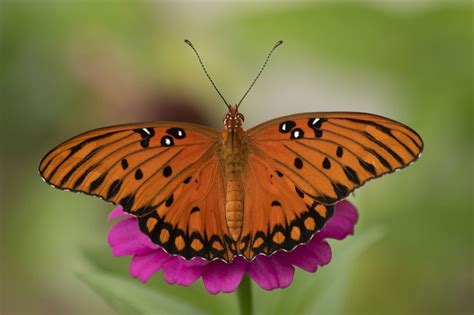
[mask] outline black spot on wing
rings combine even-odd
[[[119,191],[121,187],[122,183],[122,181],[118,179],[111,184],[107,193],[107,194],[106,198],[109,199],[113,198]]]
[[[76,145],[72,147],[71,146],[70,153],[71,155],[75,153],[81,149],[83,145],[84,144],[80,143]]]
[[[127,159],[122,159],[121,162],[122,169],[125,170],[127,169],[129,165]]]
[[[174,141],[173,137],[172,137],[168,135],[164,136],[163,136],[160,141],[161,146],[163,146],[167,147],[172,146],[174,145]]]
[[[148,138],[146,139],[144,139],[140,141],[140,145],[144,148],[145,148],[149,147],[149,143],[150,139]]]
[[[97,179],[92,182],[91,183],[89,188],[89,192],[93,192],[95,190],[102,184],[108,173],[104,173],[97,178]]]
[[[351,167],[347,166],[346,166],[344,167],[343,168],[344,172],[347,178],[352,182],[358,185],[360,185],[360,181],[357,174]]]
[[[303,130],[299,128],[295,128],[291,133],[291,137],[289,138],[293,139],[297,139],[304,138],[304,132]]]
[[[170,207],[172,204],[174,200],[174,196],[173,194],[166,200],[165,205],[166,207]]]
[[[140,145],[144,148],[145,148],[149,147],[149,143],[151,138],[155,135],[155,132],[153,128],[138,128],[133,131],[141,135],[142,140],[140,141]]]
[[[296,125],[297,124],[293,121],[283,121],[279,126],[279,132],[282,133],[289,133]]]
[[[329,169],[331,168],[331,164],[328,158],[326,156],[325,159],[323,161],[322,165],[324,169]]]
[[[375,176],[377,175],[375,167],[371,164],[361,159],[359,159],[359,164],[366,170],[370,173]]]
[[[304,193],[296,186],[295,185],[295,190],[298,195],[300,198],[304,198]]]
[[[341,184],[337,183],[333,184],[333,188],[336,194],[338,199],[341,199],[346,197],[349,193],[349,189],[345,186]]]
[[[172,168],[170,166],[166,166],[163,170],[163,176],[165,177],[169,177],[172,173]]]
[[[139,167],[135,172],[135,179],[138,180],[142,179],[143,177],[143,173]]]
[[[125,209],[129,211],[132,207],[135,199],[135,195],[130,195],[123,198],[119,201],[119,204]]]
[[[153,129],[145,128],[138,128],[133,130],[134,132],[139,134],[143,140],[151,135],[151,131],[153,131],[153,135],[154,135],[154,131]]]
[[[316,138],[321,138],[323,133],[322,129],[321,129],[323,122],[327,121],[327,119],[323,118],[310,118],[308,121],[308,127],[310,127],[314,132]]]
[[[303,163],[301,159],[297,157],[297,159],[296,157],[294,161],[294,165],[297,169],[301,169],[303,167]]]
[[[186,135],[185,131],[181,128],[179,128],[175,127],[175,128],[168,129],[166,132],[171,135],[176,139],[182,139],[186,137]]]

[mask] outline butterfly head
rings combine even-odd
[[[218,89],[207,71],[203,63],[199,54],[193,44],[188,39],[184,39],[185,43],[190,46],[196,55],[203,70],[205,74],[218,94],[229,109],[229,111],[226,115],[223,120],[226,130],[232,132],[236,131],[241,128],[244,121],[244,116],[238,112],[238,108],[247,95],[250,91],[256,82],[267,65],[268,61],[275,49],[283,43],[281,40],[277,41],[273,47],[268,54],[266,59],[263,65],[255,78],[243,96],[240,100],[238,104],[234,105],[230,105]]]
[[[242,125],[245,119],[243,114],[239,113],[238,110],[237,105],[232,105],[229,107],[229,111],[225,116],[223,120],[224,125],[227,130],[232,131],[239,129]]]

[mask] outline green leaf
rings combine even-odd
[[[205,310],[199,309],[188,304],[183,300],[179,300],[148,288],[134,279],[127,279],[101,272],[88,271],[78,273],[79,278],[99,295],[115,310],[120,314],[141,314],[145,315],[149,314],[153,314],[157,315],[162,314],[166,315],[173,314],[208,314]]]

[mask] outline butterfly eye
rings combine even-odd
[[[237,117],[242,120],[243,123],[245,120],[245,118],[243,114],[239,113],[238,112]]]

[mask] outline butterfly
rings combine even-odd
[[[187,41],[196,54],[206,75],[229,109],[223,121],[225,128],[221,131],[191,123],[164,121],[113,126],[85,132],[64,142],[47,153],[40,163],[39,171],[44,181],[57,188],[97,196],[116,205],[121,205],[125,211],[137,218],[140,230],[171,255],[178,255],[188,259],[199,257],[209,260],[219,259],[230,263],[237,255],[251,261],[259,255],[270,255],[281,250],[289,251],[311,239],[333,215],[334,205],[370,180],[406,167],[419,157],[423,149],[423,141],[415,131],[402,123],[374,114],[350,112],[315,112],[296,114],[267,121],[246,131],[242,127],[245,118],[237,109],[262,72],[271,54],[282,42],[276,43],[254,81],[238,104],[230,106],[221,94],[208,74],[194,46]]]

